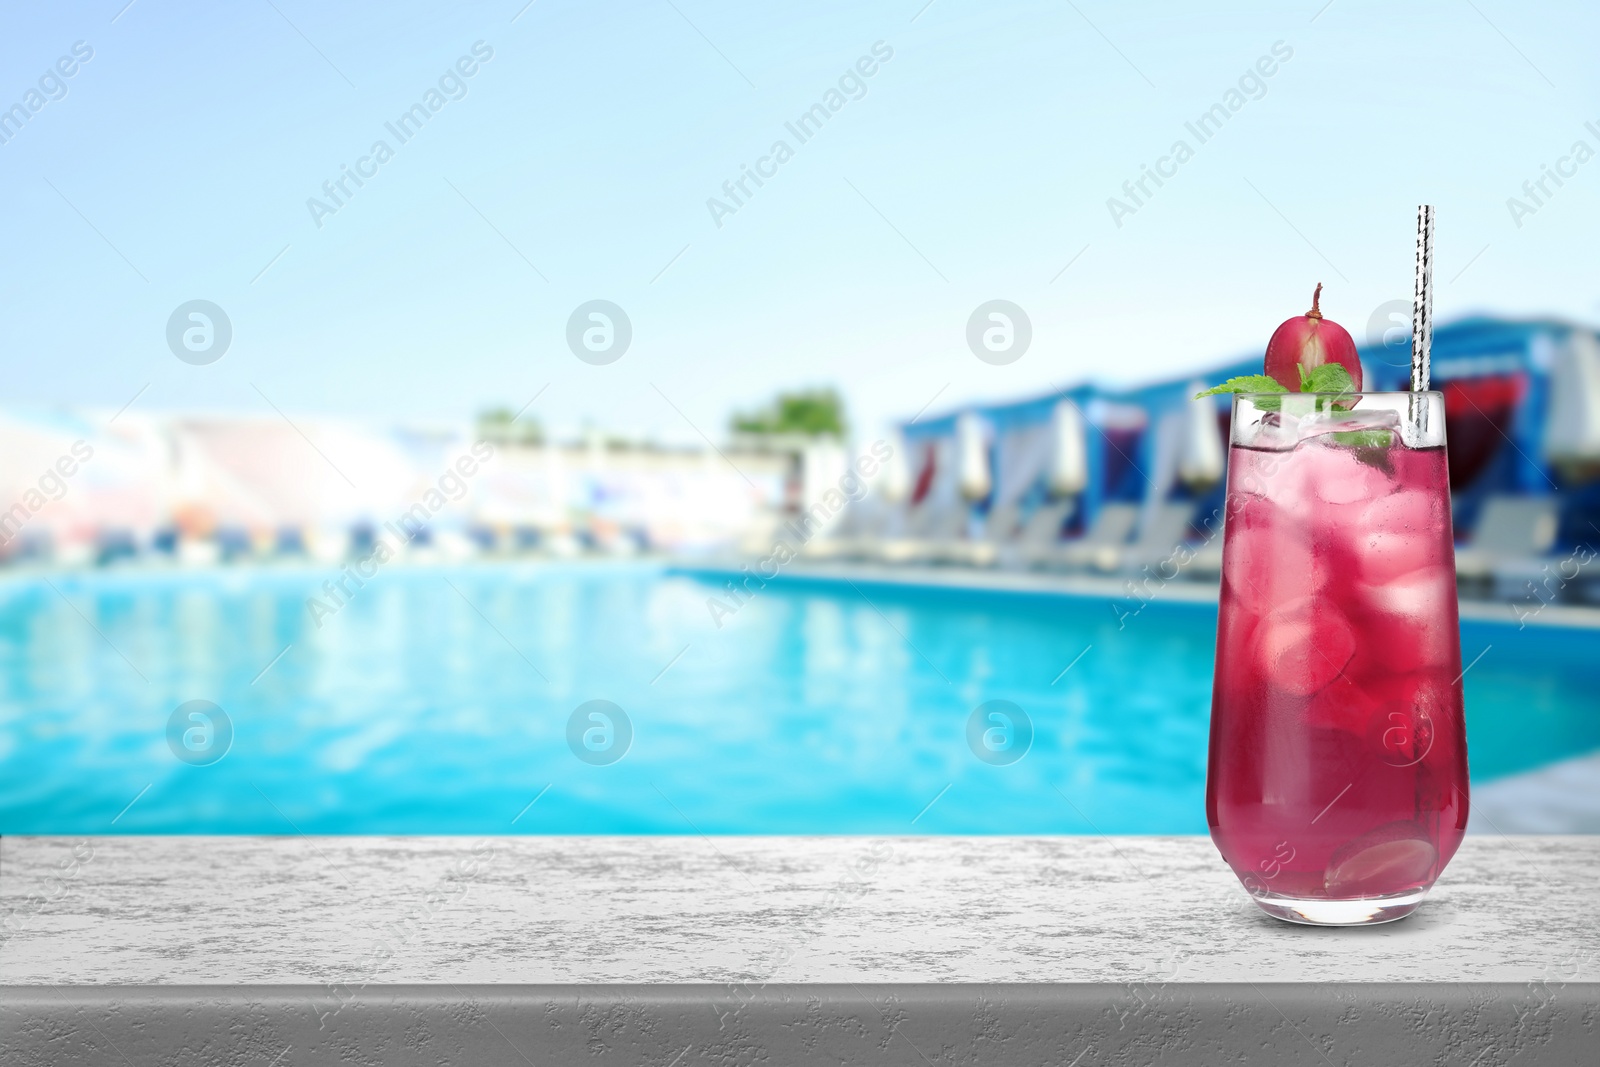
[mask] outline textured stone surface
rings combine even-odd
[[[1204,981],[1209,982],[1528,982],[1577,950],[1600,951],[1600,838],[1470,837],[1418,913],[1400,923],[1361,930],[1312,930],[1275,921],[1258,912],[1206,838],[741,838],[737,837],[273,838],[129,837],[7,838],[0,842],[0,915],[11,914],[0,955],[0,984],[328,983],[677,983],[768,980],[787,983]]]
[[[0,1064],[81,1064],[539,1063],[655,1064],[954,1063],[1592,1064],[1600,1030],[1600,838],[1470,837],[1420,912],[1398,924],[1358,930],[1309,929],[1275,922],[1258,912],[1205,838],[149,838],[6,838],[0,842]]]

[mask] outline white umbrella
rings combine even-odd
[[[1054,428],[1045,422],[1030,425],[1016,426],[998,434],[995,450],[997,472],[994,495],[993,509],[998,512],[1017,506],[1043,477],[1047,477],[1053,454]]]
[[[806,445],[802,451],[803,509],[809,509],[823,499],[824,495],[831,491],[837,492],[839,485],[847,466],[846,454],[840,445],[829,439],[820,439]]]
[[[959,486],[962,495],[969,500],[980,500],[989,495],[991,484],[991,476],[988,452],[983,425],[976,415],[968,413],[959,417],[957,424],[959,467]]]
[[[892,450],[890,455],[883,463],[880,475],[880,493],[887,502],[897,503],[905,499],[909,495],[910,481],[905,455],[907,445],[903,438],[896,434],[887,440]]]
[[[1052,413],[1052,453],[1049,474],[1049,489],[1057,498],[1080,494],[1088,486],[1088,469],[1085,426],[1082,413],[1076,403],[1070,400],[1063,400],[1057,403]]]
[[[1188,400],[1183,428],[1178,467],[1179,478],[1189,487],[1200,488],[1216,484],[1223,477],[1225,460],[1216,411],[1216,402],[1208,397]],[[1206,389],[1204,383],[1194,382],[1188,387],[1191,395]]]
[[[1574,331],[1556,355],[1549,380],[1550,403],[1544,445],[1545,455],[1554,464],[1588,466],[1600,459],[1600,342],[1588,331]]]

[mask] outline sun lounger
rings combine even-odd
[[[1214,581],[1220,577],[1222,569],[1225,521],[1225,512],[1219,508],[1213,516],[1202,516],[1195,525],[1199,527],[1202,539],[1199,543],[1190,546],[1192,554],[1181,570],[1184,577],[1201,581]]]
[[[982,533],[974,538],[952,540],[928,546],[927,557],[930,562],[986,567],[995,565],[1004,560],[1013,563],[1019,545],[1038,541],[1041,537],[1054,541],[1066,513],[1067,505],[1048,502],[1033,512],[1027,522],[1019,524],[1020,510],[1016,505],[1002,505],[990,513],[985,520]]]
[[[1076,505],[1071,498],[1045,501],[1023,522],[1011,539],[998,546],[997,563],[1009,567],[1028,567],[1044,561],[1062,546],[1061,530]]]
[[[984,519],[981,532],[976,536],[967,536],[971,525],[965,524],[948,537],[925,540],[918,546],[915,557],[918,562],[971,566],[989,566],[995,561],[996,541],[1009,535],[1015,528],[1015,508],[1003,508],[993,511]]]
[[[1543,558],[1555,543],[1559,502],[1554,496],[1524,496],[1496,495],[1487,499],[1482,508],[1470,543],[1456,551],[1457,580],[1466,583],[1488,583],[1497,587],[1514,585],[1513,594],[1541,572],[1545,564]]]
[[[1129,503],[1111,503],[1102,506],[1088,529],[1080,538],[1052,548],[1041,555],[1039,561],[1045,565],[1072,568],[1100,566],[1104,569],[1114,569],[1120,558],[1120,549],[1124,546],[1138,521],[1139,505]]]
[[[891,506],[880,500],[864,498],[849,503],[833,526],[825,534],[808,540],[800,551],[803,556],[815,559],[849,559],[870,556],[890,531],[892,515]]]
[[[1180,569],[1178,548],[1189,540],[1195,506],[1192,501],[1160,503],[1144,517],[1132,542],[1115,551],[1114,563],[1107,565],[1112,559],[1112,554],[1101,554],[1091,564],[1102,570],[1136,572],[1147,569],[1164,578],[1176,577]]]
[[[945,502],[928,501],[908,515],[906,537],[882,540],[878,545],[875,553],[880,560],[893,563],[930,562],[960,538],[966,528],[968,520],[968,508],[964,501],[958,500]]]

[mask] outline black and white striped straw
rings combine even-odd
[[[1435,210],[1433,205],[1420,205],[1418,209],[1415,282],[1414,291],[1412,349],[1410,379],[1410,391],[1421,392],[1428,390],[1430,382],[1430,362],[1432,331],[1432,294]]]

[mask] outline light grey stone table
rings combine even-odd
[[[3,838],[0,852],[0,1063],[169,1065],[426,1064],[980,1064],[1600,1064],[1600,838],[1470,837],[1423,908],[1401,923],[1366,929],[1317,929],[1284,925],[1259,913],[1205,838],[194,838]]]

